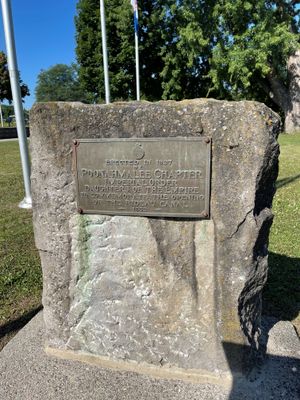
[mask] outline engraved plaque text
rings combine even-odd
[[[77,204],[80,212],[98,214],[151,216],[174,217],[194,217],[207,218],[209,214],[210,178],[210,162],[211,144],[208,138],[177,138],[83,139],[79,139],[74,142],[74,149],[76,172],[77,194]]]

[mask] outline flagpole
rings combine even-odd
[[[106,30],[105,13],[104,0],[100,0],[100,10],[101,26],[102,44],[103,62],[104,76],[105,90],[105,94],[106,104],[110,104],[110,91],[109,84],[108,63],[107,51],[106,36]]]
[[[26,132],[24,114],[22,104],[21,92],[20,87],[16,53],[13,26],[11,6],[10,0],[1,0],[3,21],[7,54],[8,69],[9,73],[14,109],[16,120],[17,131],[18,135],[23,177],[25,190],[25,196],[18,206],[21,208],[32,208],[32,203],[30,187],[30,166]]]
[[[135,52],[136,72],[136,95],[137,101],[140,101],[140,83],[139,64],[139,60],[138,39],[139,39],[138,34],[139,27],[138,20],[138,4],[137,0],[131,0],[131,4],[133,8],[134,25],[135,37]]]
[[[135,30],[135,51],[136,69],[136,95],[137,101],[140,101],[140,84],[139,65],[139,58],[138,39],[138,30]],[[138,10],[136,10],[136,17],[138,21]]]
[[[4,125],[3,118],[2,109],[2,105],[0,100],[0,112],[1,126],[3,129]]]

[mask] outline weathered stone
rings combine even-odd
[[[78,103],[52,103],[35,105],[31,113],[32,190],[36,244],[40,252],[44,277],[43,304],[49,346],[63,350],[90,353],[111,359],[144,363],[161,368],[217,373],[227,372],[229,368],[241,371],[244,364],[244,348],[248,345],[255,353],[259,349],[261,293],[267,274],[267,239],[272,220],[271,207],[277,173],[279,117],[264,105],[252,102],[221,102],[213,100],[193,100],[184,102],[134,103],[118,103],[110,105],[85,105]],[[74,175],[72,169],[72,141],[76,138],[103,138],[201,136],[212,137],[211,220],[90,215],[78,215],[76,205]],[[236,351],[226,352],[226,344],[234,344]]]

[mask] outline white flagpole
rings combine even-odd
[[[135,28],[135,50],[136,68],[136,93],[137,101],[140,101],[140,84],[139,65],[139,59],[138,40],[138,32]],[[136,17],[138,21],[138,9],[136,9]]]
[[[134,23],[135,39],[135,52],[136,72],[136,95],[137,101],[140,101],[140,85],[139,66],[139,58],[138,41],[139,37],[138,36],[138,5],[137,0],[131,0],[131,4],[133,8]]]
[[[0,100],[0,115],[1,123],[1,127],[4,127],[3,117],[2,110],[2,105]]]
[[[32,208],[32,202],[30,188],[30,169],[29,154],[27,144],[27,140],[25,124],[20,87],[16,53],[13,28],[13,24],[10,0],[1,0],[3,21],[7,54],[8,67],[13,100],[14,109],[16,120],[17,131],[18,135],[22,167],[25,191],[25,197],[18,206],[21,208]]]
[[[104,76],[105,90],[105,94],[106,104],[110,104],[110,91],[109,84],[108,63],[107,51],[106,36],[106,30],[105,13],[104,0],[100,0],[100,11],[101,25],[102,45],[103,60]]]

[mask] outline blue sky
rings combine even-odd
[[[23,82],[29,86],[31,95],[25,98],[25,107],[30,108],[35,101],[34,92],[37,76],[41,69],[46,69],[53,65],[60,63],[69,64],[75,61],[75,36],[74,17],[76,13],[76,8],[77,0],[52,0],[48,1],[34,0],[11,0],[13,16],[18,65]],[[2,19],[1,6],[0,9],[0,49],[6,52]]]

